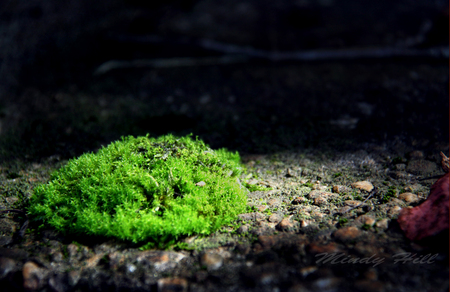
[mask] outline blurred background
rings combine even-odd
[[[69,158],[87,151],[93,151],[123,135],[195,134],[214,147],[225,147],[245,153],[266,153],[322,147],[334,147],[341,150],[371,142],[381,144],[398,139],[415,146],[448,149],[448,48],[449,36],[448,1],[438,0],[363,1],[355,0],[176,0],[158,1],[124,0],[93,1],[83,0],[42,0],[20,1],[5,0],[0,3],[0,159],[22,159],[37,160],[51,156]]]

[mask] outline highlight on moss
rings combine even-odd
[[[207,235],[235,219],[238,214],[245,211],[248,191],[239,183],[239,176],[242,171],[239,154],[230,152],[225,149],[213,150],[198,138],[166,136],[151,138],[147,136],[143,137],[125,137],[102,148],[96,153],[88,153],[70,161],[60,169],[52,174],[49,182],[36,188],[30,202],[28,212],[35,221],[41,221],[66,234],[104,236],[139,243],[165,242],[177,240],[182,236],[197,234]]]

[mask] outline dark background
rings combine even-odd
[[[395,1],[323,0],[244,1],[222,0],[157,1],[121,0],[100,1],[74,0],[36,0],[32,1],[1,1],[0,9],[0,159],[24,159],[35,160],[54,155],[67,158],[98,148],[123,135],[159,135],[167,133],[198,135],[213,147],[227,147],[245,153],[260,153],[316,147],[347,149],[369,142],[382,143],[400,139],[414,146],[448,149],[448,1],[410,0]],[[93,75],[96,68],[106,61],[185,57],[196,59],[207,56],[220,56],[224,53],[203,49],[198,44],[200,38],[269,52],[338,50],[395,48],[405,54],[392,58],[333,59],[318,61],[287,60],[275,62],[262,58],[249,58],[246,63],[166,68],[138,68],[116,69],[101,75]],[[447,56],[407,57],[407,51],[411,49],[426,51],[431,48],[443,48]]]

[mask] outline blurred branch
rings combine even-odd
[[[176,46],[183,45],[197,48],[217,53],[226,54],[221,57],[204,57],[156,59],[137,60],[127,61],[113,60],[105,62],[97,68],[94,74],[99,75],[104,74],[114,69],[137,68],[143,68],[147,67],[156,68],[162,68],[188,66],[195,66],[225,64],[245,62],[251,59],[256,59],[272,61],[319,61],[369,59],[394,58],[422,58],[445,59],[449,59],[449,46],[420,49],[405,47],[389,47],[358,49],[328,50],[296,51],[270,51],[257,49],[247,46],[240,46],[231,44],[223,43],[208,39],[201,39],[197,41],[185,40],[166,40],[157,36],[138,37],[124,36],[114,38],[117,41],[138,44],[172,45]]]

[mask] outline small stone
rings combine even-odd
[[[386,230],[388,228],[389,220],[390,219],[385,218],[383,219],[379,220],[381,221],[376,222],[376,227],[382,230]]]
[[[80,271],[76,270],[73,270],[68,273],[68,282],[70,286],[75,286],[77,284],[81,277],[81,275]]]
[[[394,206],[390,208],[387,213],[389,217],[392,217],[390,218],[397,216],[400,212],[402,208],[399,206]]]
[[[12,259],[4,257],[0,257],[0,278],[2,278],[7,275],[7,274],[13,270],[17,262]]]
[[[48,282],[48,284],[52,291],[58,292],[62,292],[70,290],[67,284],[67,277],[65,274],[59,273],[54,273],[50,278]]]
[[[268,221],[269,219],[269,222],[278,223],[282,220],[282,219],[281,215],[277,214],[273,214],[269,217]]]
[[[315,211],[311,212],[311,217],[318,218],[322,218],[326,215],[325,214],[318,211]]]
[[[198,182],[194,185],[202,187],[206,185],[207,184],[203,181],[199,181],[201,182]]]
[[[303,197],[296,197],[291,203],[291,204],[296,205],[303,203],[303,202],[307,201],[307,199]]]
[[[325,205],[327,202],[326,198],[324,197],[317,197],[319,198],[315,198],[314,201],[314,205],[319,206]]]
[[[367,181],[359,181],[352,184],[352,187],[355,188],[369,192],[373,190],[374,187],[373,186],[371,182]]]
[[[318,198],[323,196],[323,192],[322,192],[318,190],[315,190],[311,191],[310,194],[309,192],[307,196],[309,199],[313,199]]]
[[[276,273],[274,272],[267,271],[260,274],[257,280],[257,282],[261,285],[268,285],[274,282],[278,278]]]
[[[67,251],[70,258],[75,258],[77,256],[78,250],[78,246],[74,244],[69,244],[67,247]]]
[[[257,208],[259,212],[263,212],[269,207],[267,205],[261,205],[257,207]]]
[[[336,291],[337,287],[341,282],[341,279],[340,279],[336,277],[326,277],[314,281],[312,284],[313,290],[316,291]]]
[[[289,168],[286,170],[286,175],[285,176],[289,178],[290,177],[295,177],[295,175],[293,171]]]
[[[85,261],[85,267],[88,268],[92,268],[96,266],[98,266],[97,265],[102,257],[103,257],[103,254],[97,254],[99,255],[95,255]]]
[[[285,218],[280,221],[276,227],[277,229],[281,231],[292,231],[295,227],[295,225],[291,222],[289,218]]]
[[[351,200],[347,200],[343,202],[348,206],[353,207],[355,207],[361,205],[362,202],[361,201]]]
[[[375,220],[372,216],[366,215],[362,215],[360,216],[356,219],[356,220],[360,222],[365,225],[372,226],[374,225],[376,221]]]
[[[240,226],[237,231],[239,234],[243,234],[248,233],[249,229],[249,225],[247,224]]]
[[[160,292],[186,292],[188,289],[188,282],[186,279],[182,278],[175,278],[169,277],[167,278],[162,278],[157,281],[157,291]]]
[[[137,269],[138,268],[134,265],[130,263],[129,263],[127,264],[126,265],[126,272],[131,274],[135,272]]]
[[[304,277],[305,277],[317,271],[318,268],[315,266],[306,266],[308,267],[301,268],[299,271],[300,274]]]
[[[180,260],[186,257],[184,254],[176,252],[169,251],[165,251],[149,250],[150,251],[145,251],[141,253],[136,259],[138,263],[143,263],[150,266],[153,266],[156,271],[163,272],[175,268]]]
[[[271,206],[276,206],[280,204],[280,200],[278,199],[271,199],[268,201],[268,205]]]
[[[246,183],[250,185],[256,185],[259,181],[255,179],[251,179],[246,182]]]
[[[23,286],[26,291],[34,291],[39,289],[43,287],[44,283],[44,279],[47,273],[47,271],[42,268],[41,268],[36,264],[30,261],[25,263],[22,270],[23,282]]]
[[[52,261],[56,262],[60,262],[63,261],[64,257],[62,253],[59,251],[57,251],[51,254],[52,258]]]
[[[418,201],[419,200],[418,196],[412,193],[408,192],[407,193],[403,193],[399,195],[399,199],[400,199],[408,203],[413,203]]]
[[[351,227],[346,227],[339,229],[333,233],[333,235],[337,240],[344,241],[344,242],[347,241],[355,240],[357,238],[361,235],[361,231],[357,228],[353,226],[349,226]]]
[[[252,212],[254,213],[249,213],[239,214],[238,217],[241,221],[257,221],[262,220],[266,218],[265,215],[259,212]]]
[[[318,191],[322,190],[322,191],[326,189],[327,188],[326,186],[322,186],[320,181],[317,181],[313,184],[312,189],[315,190],[320,190]]]
[[[332,187],[332,191],[335,193],[341,194],[344,193],[349,192],[352,190],[349,187],[341,185],[335,185]]]
[[[300,223],[300,227],[303,228],[304,228],[310,225],[311,221],[309,220],[301,220]]]
[[[204,254],[203,254],[200,260],[201,260],[202,265],[206,266],[207,270],[210,271],[216,270],[220,268],[221,267],[223,263],[223,259],[221,255],[216,253],[206,253]]]

